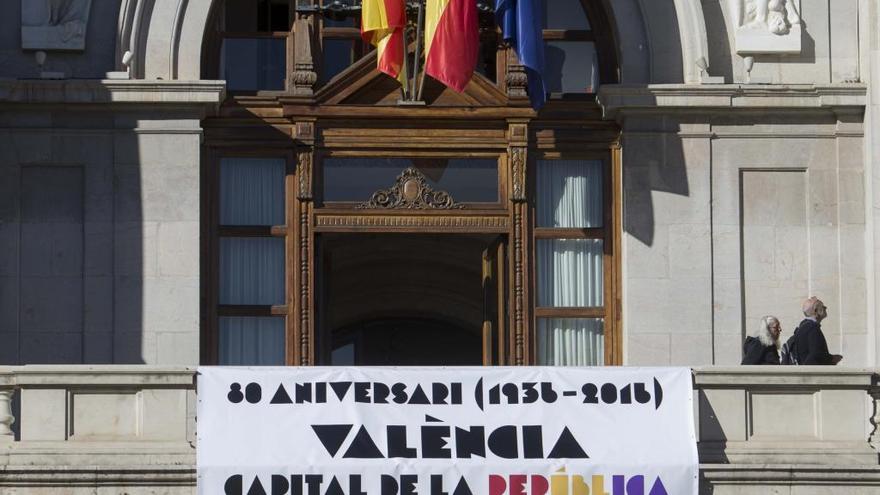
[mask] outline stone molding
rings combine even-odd
[[[208,80],[202,81],[91,80],[24,80],[0,79],[0,103],[81,104],[107,103],[193,105],[217,108],[225,97],[225,82]]]
[[[820,85],[809,84],[799,85],[758,85],[736,84],[710,85],[678,84],[638,85],[602,85],[596,97],[603,109],[606,118],[617,118],[620,114],[633,111],[644,112],[696,111],[739,110],[811,110],[822,109],[835,111],[849,109],[863,110],[867,102],[867,85],[860,83],[844,83]]]

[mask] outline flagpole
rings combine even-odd
[[[421,101],[421,87],[416,95],[416,85],[419,78],[419,73],[422,43],[424,42],[423,37],[424,11],[424,0],[418,0],[418,8],[416,29],[416,43],[414,61],[413,65],[414,67],[412,83],[412,90],[411,95],[415,97],[413,101]],[[424,69],[422,66],[422,76],[421,80],[424,81]]]

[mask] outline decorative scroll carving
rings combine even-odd
[[[298,198],[304,200],[313,199],[312,180],[312,151],[298,152]]]
[[[397,177],[395,185],[390,188],[374,192],[370,200],[358,205],[357,209],[416,209],[420,210],[441,209],[461,209],[465,206],[455,202],[447,191],[436,191],[428,184],[425,176],[416,167],[408,167]]]
[[[15,423],[15,418],[12,413],[12,395],[13,391],[10,389],[5,390],[0,390],[0,443],[12,442],[14,438],[14,434],[10,427]]]
[[[526,148],[522,147],[512,147],[510,151],[512,186],[513,192],[512,199],[516,201],[521,201],[525,200],[526,166]]]

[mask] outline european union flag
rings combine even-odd
[[[528,79],[528,92],[532,107],[538,111],[546,101],[546,91],[543,78],[544,66],[544,47],[542,31],[542,0],[495,0],[495,9],[496,21],[502,29],[503,38],[513,47],[521,63],[525,68]]]

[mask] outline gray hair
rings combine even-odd
[[[779,346],[779,340],[774,338],[770,328],[773,323],[781,324],[778,318],[772,315],[768,315],[761,318],[760,323],[751,336],[759,340],[764,346]]]
[[[819,316],[819,308],[825,305],[823,302],[815,296],[811,296],[805,300],[802,304],[802,310],[804,315],[808,317],[814,317],[814,318]]]

